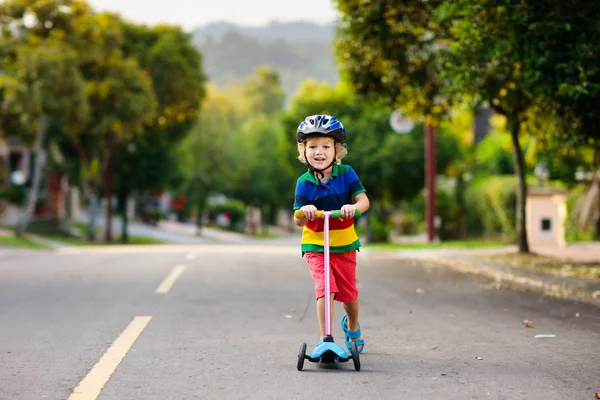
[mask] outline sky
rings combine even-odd
[[[133,22],[154,25],[160,23],[176,24],[181,26],[187,31],[214,22],[224,21],[246,26],[264,26],[273,21],[285,22],[298,21],[311,21],[317,23],[329,23],[335,21],[337,17],[337,11],[334,4],[334,0],[87,0],[96,11],[110,11],[119,13],[124,18]]]

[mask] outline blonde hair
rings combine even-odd
[[[340,164],[342,159],[347,155],[348,151],[346,144],[335,141],[332,137],[328,137],[335,142],[335,155],[336,153],[335,162],[336,164]],[[297,144],[299,156],[298,154],[298,160],[304,164],[308,164],[305,156],[306,144],[309,140],[314,139],[308,136],[308,138]]]

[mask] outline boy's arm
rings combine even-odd
[[[309,220],[313,220],[316,218],[317,208],[313,205],[306,205],[298,209],[303,212],[304,216],[303,218],[297,218],[294,213],[294,223],[298,226],[303,227]]]
[[[355,212],[357,210],[361,212],[361,214],[366,212],[370,208],[370,203],[368,198],[365,192],[363,192],[358,194],[352,198],[352,204],[347,204],[342,206],[341,210],[342,218],[354,218]]]
[[[297,218],[294,214],[294,222],[297,226],[302,227],[307,223],[308,219],[306,218]]]
[[[360,211],[362,215],[363,212],[364,213],[368,210],[370,206],[370,202],[365,192],[363,192],[356,195],[353,199],[353,204],[355,205],[356,209]]]
[[[316,208],[312,205],[308,205],[306,195],[305,197],[303,187],[298,180],[295,191],[294,212],[297,210],[302,210],[306,216],[302,218],[298,218],[294,215],[293,219],[296,226],[303,227],[310,219],[314,219],[316,212]]]

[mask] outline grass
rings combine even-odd
[[[14,247],[34,249],[48,249],[49,247],[44,244],[38,242],[30,239],[24,238],[20,238],[13,236],[0,236],[0,245],[4,245]]]
[[[369,243],[365,245],[366,248],[384,251],[390,251],[406,249],[468,249],[491,248],[506,246],[507,242],[489,240],[491,241],[481,240],[465,240],[461,241],[450,241],[435,243]]]
[[[40,241],[36,241],[33,237],[16,238],[13,234],[14,228],[10,227],[1,227],[12,233],[10,235],[0,236],[0,244],[8,246],[36,249],[47,249],[51,247],[44,243],[41,240],[47,240],[69,246],[100,246],[108,244],[103,242],[88,242],[85,238],[87,231],[87,225],[84,223],[74,223],[73,226],[82,232],[82,237],[70,235],[58,229],[57,224],[49,221],[32,221],[28,227],[26,233],[40,237]],[[150,237],[142,236],[130,235],[127,245],[150,245],[167,244],[164,241]],[[120,239],[120,235],[113,235],[113,242],[108,245],[121,244]]]
[[[276,233],[268,230],[260,230],[256,236],[253,237],[260,238],[276,238],[280,236]]]
[[[167,244],[167,242],[151,237],[141,236],[129,235],[129,241],[125,244],[132,245],[152,245]]]

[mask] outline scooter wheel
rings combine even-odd
[[[298,355],[297,366],[298,371],[301,371],[303,368],[306,352],[307,346],[306,342],[301,344]]]
[[[351,342],[351,353],[354,365],[356,371],[359,371],[361,367],[360,363],[359,354],[356,344],[353,342]]]

